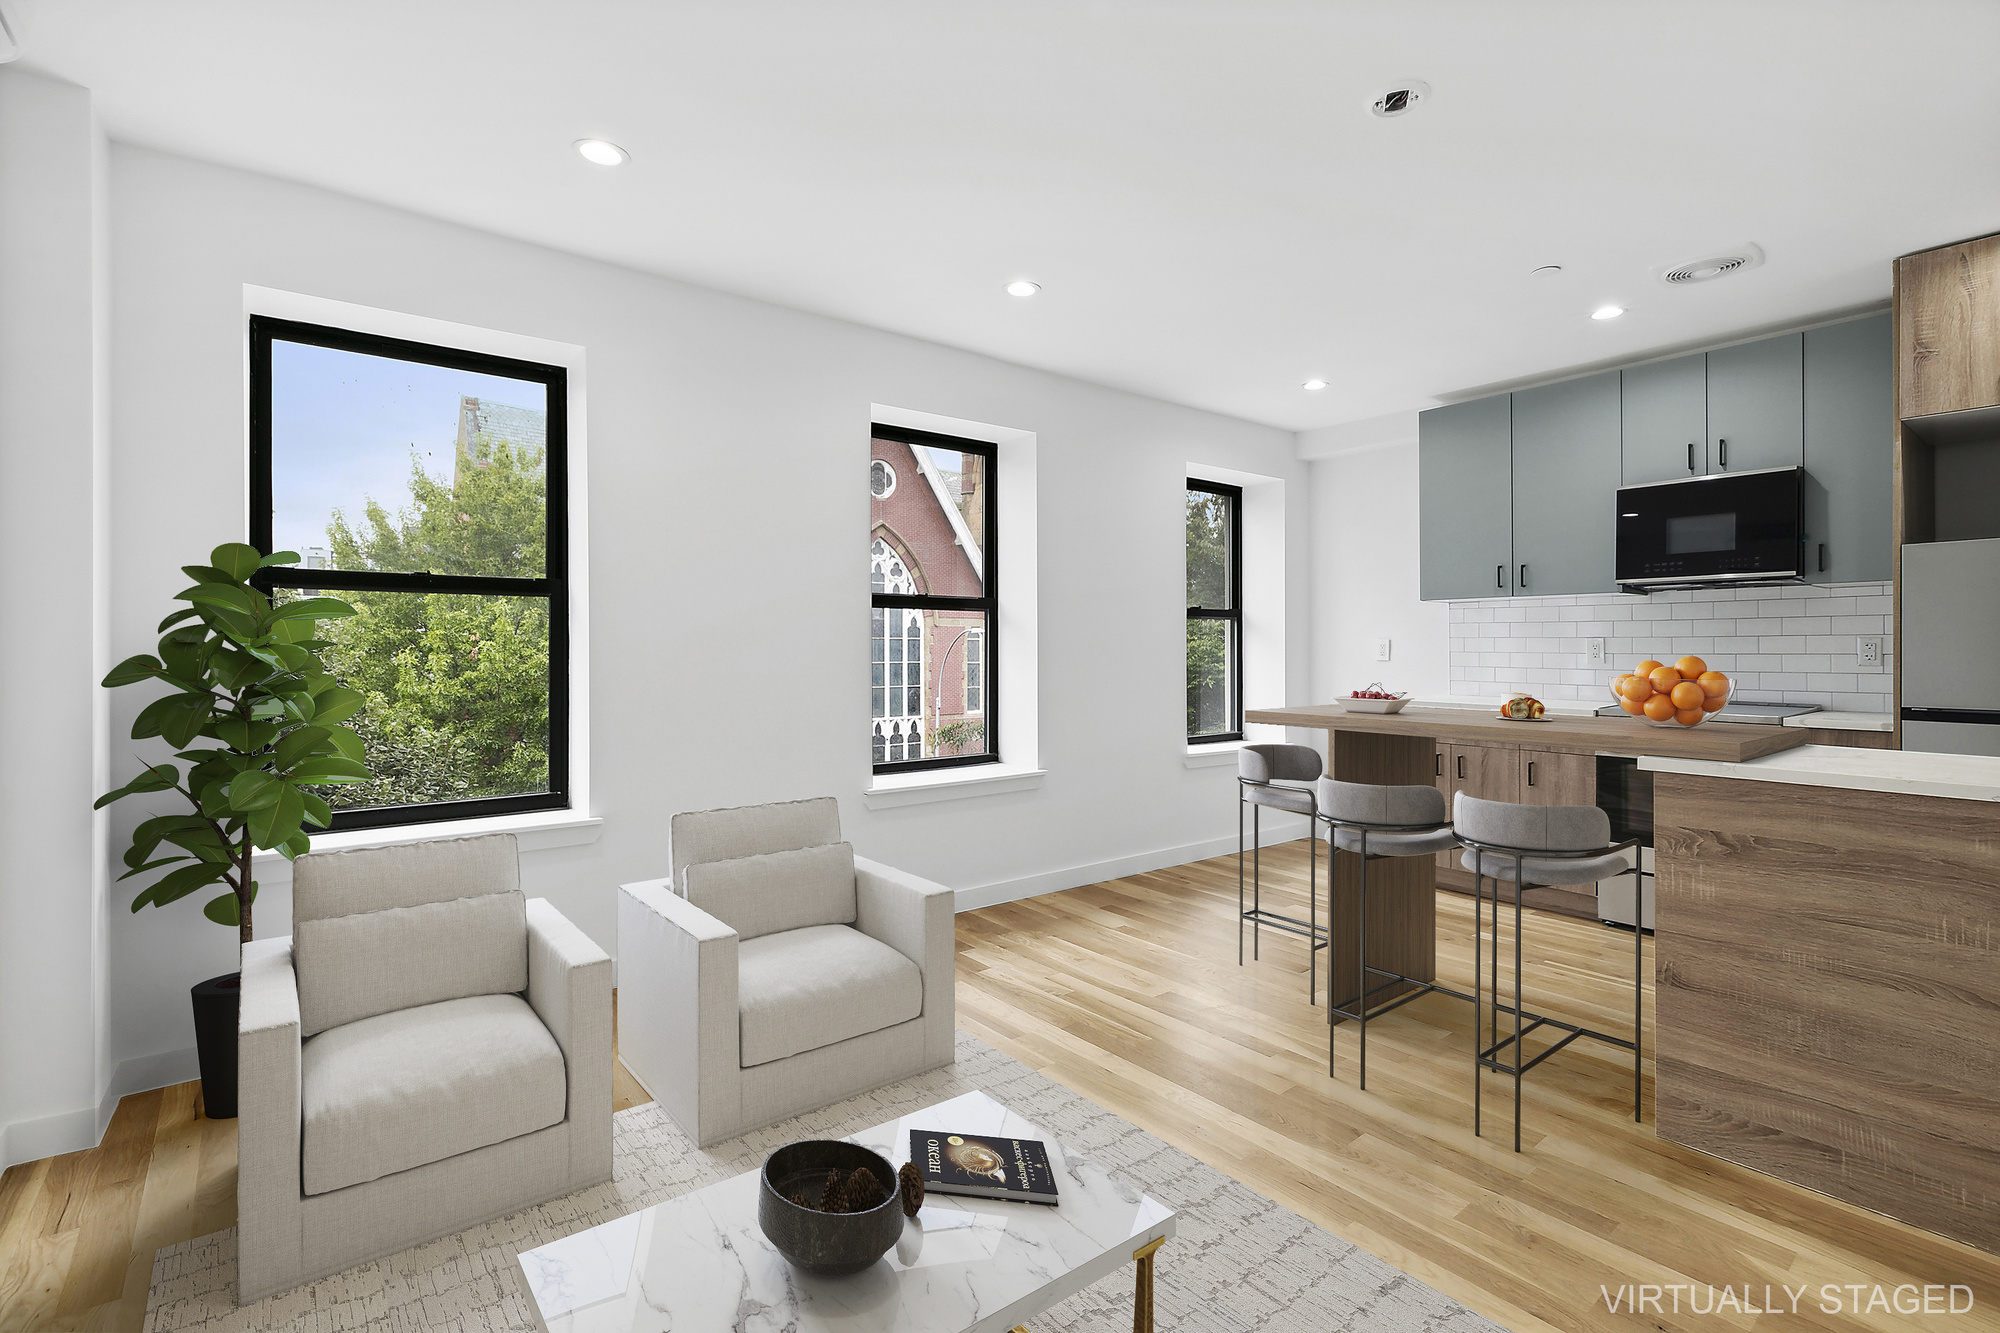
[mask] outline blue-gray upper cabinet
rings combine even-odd
[[[1420,587],[1422,600],[1462,600],[1509,596],[1512,591],[1513,535],[1510,396],[1503,394],[1426,411],[1419,416]]]
[[[1516,595],[1537,596],[1615,591],[1615,495],[1620,479],[1621,389],[1619,372],[1611,371],[1512,394],[1513,536]]]
[[[1806,569],[1809,580],[1829,582],[1886,581],[1892,577],[1892,509],[1893,363],[1890,315],[1885,314],[1807,331],[1803,343]]]
[[[1699,353],[1628,368],[1622,372],[1622,480],[1624,485],[1637,485],[1707,474],[1708,407],[1705,356]]]
[[[1723,348],[1707,353],[1707,390],[1708,470],[1711,474],[1801,466],[1803,451],[1802,335],[1796,333]]]

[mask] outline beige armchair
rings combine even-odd
[[[855,856],[840,837],[837,803],[824,799],[675,815],[670,825],[670,877],[620,887],[620,1061],[702,1147],[952,1062],[954,1038],[954,895],[948,888]]]
[[[294,864],[294,936],[251,943],[244,948],[239,1036],[238,1299],[243,1304],[345,1268],[611,1178],[611,959],[544,899],[524,900],[511,834],[300,857]]]

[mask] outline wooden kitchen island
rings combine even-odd
[[[1437,785],[1449,801],[1459,790],[1480,798],[1552,805],[1592,804],[1596,795],[1596,755],[1657,756],[1736,763],[1800,746],[1809,740],[1803,731],[1781,727],[1711,723],[1692,728],[1659,728],[1632,718],[1551,715],[1540,721],[1512,721],[1475,709],[1409,706],[1394,714],[1351,712],[1337,703],[1245,712],[1246,723],[1328,731],[1328,775],[1343,781],[1390,785]],[[1440,871],[1461,876],[1452,853],[1382,860],[1371,865],[1368,928],[1370,964],[1425,981],[1436,979],[1436,895]],[[1332,859],[1330,921],[1352,921],[1359,887],[1359,857],[1341,851]],[[1357,992],[1357,965],[1350,949],[1327,950],[1330,991],[1347,1008]]]

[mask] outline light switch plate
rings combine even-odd
[[[1883,657],[1883,638],[1874,636],[1866,636],[1857,638],[1857,655],[1861,666],[1865,669],[1880,671]]]
[[[1392,644],[1390,639],[1382,638],[1377,640],[1376,653],[1376,661],[1391,661]]]
[[[1606,640],[1600,636],[1585,639],[1586,647],[1587,665],[1594,667],[1601,667],[1605,665],[1606,659]]]

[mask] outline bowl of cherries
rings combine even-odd
[[[1408,694],[1386,692],[1379,681],[1372,683],[1363,689],[1352,691],[1349,699],[1343,702],[1343,706],[1347,711],[1392,714],[1402,709],[1410,701]]]

